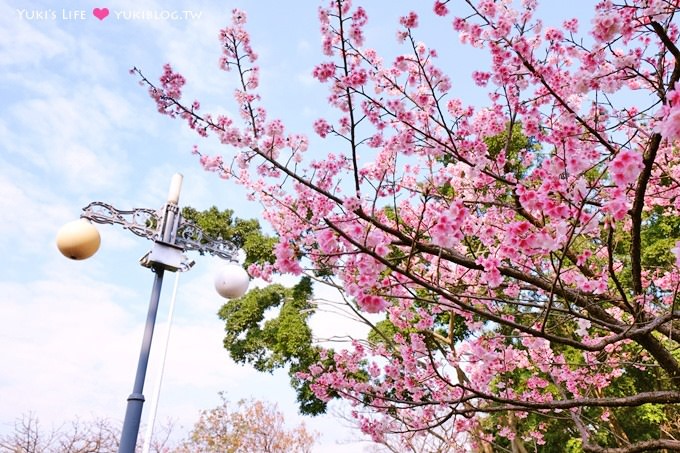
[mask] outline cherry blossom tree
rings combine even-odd
[[[275,273],[307,276],[337,288],[358,313],[382,314],[385,320],[373,325],[372,338],[340,351],[320,350],[318,361],[297,374],[322,401],[339,396],[357,407],[355,415],[363,431],[379,441],[389,433],[411,434],[443,427],[453,432],[451,450],[476,451],[541,449],[553,435],[561,447],[579,451],[619,453],[659,449],[680,450],[677,420],[680,397],[680,310],[676,303],[680,281],[680,105],[677,0],[598,1],[590,24],[566,17],[561,27],[545,27],[535,14],[537,0],[437,0],[430,12],[404,14],[397,28],[405,53],[388,62],[365,41],[366,11],[347,0],[335,0],[319,9],[324,60],[313,69],[313,76],[328,87],[328,103],[337,112],[311,124],[314,133],[343,151],[309,150],[307,135],[288,132],[282,120],[270,119],[258,92],[258,62],[246,28],[246,12],[235,10],[232,23],[220,32],[221,68],[233,75],[239,118],[203,113],[198,102],[183,102],[185,79],[167,64],[157,85],[136,70],[163,114],[182,119],[201,136],[215,135],[225,146],[224,156],[194,150],[204,168],[243,186],[266,208],[264,216],[278,234],[274,262],[249,265],[250,275],[270,280]],[[486,105],[467,105],[456,96],[456,73],[438,65],[438,51],[417,39],[422,14],[432,14],[449,23],[462,42],[489,53],[489,60],[473,73],[474,82],[489,94]],[[640,431],[630,417],[643,412],[657,416]]]
[[[178,448],[173,450],[174,453],[221,453],[225,452],[254,453],[309,453],[316,440],[316,435],[308,431],[303,423],[292,429],[286,429],[283,416],[275,404],[254,400],[242,400],[234,404],[229,402],[222,393],[222,404],[210,410],[203,411],[186,441]]]

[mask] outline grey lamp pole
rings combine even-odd
[[[136,446],[140,425],[144,400],[143,389],[147,368],[160,295],[164,271],[163,267],[154,267],[152,268],[155,273],[145,328],[133,389],[127,400],[127,405],[119,449],[119,453],[134,453]]]
[[[184,251],[193,250],[214,255],[233,262],[238,250],[234,244],[224,240],[210,238],[196,225],[181,218],[178,203],[183,175],[175,174],[172,179],[167,202],[159,211],[142,208],[127,211],[119,210],[105,203],[94,202],[83,209],[81,220],[65,225],[57,236],[57,244],[61,252],[66,256],[73,259],[83,259],[92,255],[98,249],[100,240],[95,228],[87,223],[83,223],[82,219],[101,224],[117,224],[137,235],[154,241],[152,250],[139,260],[142,265],[151,269],[155,273],[150,299],[143,339],[132,393],[127,400],[127,405],[119,449],[119,453],[134,453],[139,431],[144,400],[143,391],[164,274],[166,270],[173,272],[189,270],[195,264],[184,255]],[[216,288],[220,294],[229,297],[239,297],[246,292],[248,284],[248,276],[242,268],[234,265],[228,274],[216,279]]]

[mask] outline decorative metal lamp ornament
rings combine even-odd
[[[120,210],[106,203],[94,202],[83,208],[81,219],[65,224],[57,234],[57,247],[63,255],[70,259],[81,260],[91,257],[99,248],[101,241],[99,233],[92,222],[102,224],[117,224],[136,235],[153,241],[153,248],[139,260],[142,265],[151,269],[155,275],[144,334],[133,391],[129,397],[119,449],[119,453],[134,453],[138,435],[144,398],[142,394],[164,272],[187,271],[194,265],[194,261],[186,257],[184,251],[197,251],[202,255],[206,253],[225,259],[230,262],[220,270],[215,280],[215,288],[220,295],[227,298],[240,298],[248,289],[249,277],[245,270],[234,261],[239,249],[231,242],[209,237],[194,223],[182,218],[178,204],[183,177],[176,173],[172,178],[167,201],[160,210],[141,208],[129,210]]]

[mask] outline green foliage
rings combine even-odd
[[[674,261],[674,256],[670,251],[680,239],[680,217],[674,212],[664,211],[657,207],[645,215],[641,227],[641,264],[646,269],[654,270],[668,268]],[[632,283],[630,271],[630,253],[631,241],[629,232],[620,228],[615,231],[614,248],[617,257],[624,265],[624,270],[617,275],[623,286],[628,288],[632,287]]]
[[[487,154],[493,159],[497,157],[501,151],[506,150],[506,157],[516,160],[512,158],[518,156],[522,150],[531,149],[535,146],[531,139],[524,134],[520,123],[514,123],[509,134],[507,130],[499,134],[490,137],[486,137],[484,141],[487,146]]]
[[[461,316],[452,312],[442,312],[435,317],[435,323],[434,328],[437,333],[444,336],[451,336],[454,342],[458,342],[463,340],[469,336],[470,332],[465,319]],[[453,322],[451,322],[451,316],[453,316]]]
[[[316,398],[311,391],[309,384],[297,378],[296,374],[301,371],[306,371],[308,367],[320,359],[319,348],[313,345],[312,333],[307,323],[307,318],[314,312],[310,301],[312,294],[311,278],[303,277],[300,282],[291,288],[287,288],[279,284],[273,284],[263,288],[254,288],[241,298],[229,301],[219,310],[219,316],[225,323],[225,331],[224,346],[236,362],[251,364],[257,371],[268,372],[288,366],[292,385],[296,390],[301,412],[309,414],[317,414],[325,411],[325,404]]]
[[[526,150],[531,150],[536,151],[539,147],[537,143],[530,137],[524,134],[521,123],[514,123],[510,129],[491,137],[487,137],[483,140],[487,146],[487,153],[490,159],[494,160],[499,156],[501,152],[505,151],[505,161],[504,172],[514,174],[516,178],[520,179],[525,176],[528,170],[521,160],[521,153]]]
[[[270,285],[264,288],[254,288],[241,298],[227,302],[219,311],[219,317],[225,321],[226,336],[224,340],[225,346],[236,361],[250,363],[259,371],[270,371],[283,366],[290,360],[295,359],[298,351],[311,342],[311,332],[305,321],[311,312],[308,298],[311,294],[311,286],[309,278],[303,278],[299,284],[292,288],[286,288],[278,284]],[[278,316],[265,320],[265,314],[274,307],[279,309]]]
[[[385,338],[392,339],[399,330],[390,320],[386,319],[380,321],[375,324],[374,328],[369,331],[367,338],[370,344],[376,344],[385,343]]]
[[[663,212],[657,207],[649,216],[644,223],[641,237],[643,245],[641,257],[643,265],[647,268],[667,267],[674,262],[674,257],[670,251],[680,239],[680,216],[667,212]]]
[[[565,453],[580,453],[582,450],[582,442],[580,438],[571,438],[564,444],[565,446]]]
[[[274,263],[273,248],[277,241],[276,237],[266,235],[262,232],[259,222],[254,219],[242,219],[233,217],[233,210],[221,210],[214,206],[202,212],[188,206],[182,209],[182,217],[195,223],[211,238],[227,240],[233,243],[246,253],[245,267],[255,263]]]
[[[224,347],[236,363],[249,364],[259,371],[272,372],[276,369],[288,367],[292,387],[296,390],[301,413],[314,415],[325,412],[326,404],[315,397],[307,382],[298,378],[296,373],[305,371],[313,364],[319,361],[319,348],[313,345],[312,331],[307,324],[308,317],[315,311],[311,304],[312,288],[311,279],[304,277],[291,289],[278,284],[273,284],[263,288],[254,288],[241,298],[228,301],[220,310],[218,314],[225,323]],[[257,220],[236,218],[232,210],[221,211],[214,206],[202,212],[187,206],[182,211],[182,216],[196,224],[211,238],[228,240],[245,252],[244,268],[254,264],[274,263],[273,249],[278,239],[264,234]]]

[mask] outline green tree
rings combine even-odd
[[[182,212],[182,217],[197,224],[206,234],[215,239],[222,239],[230,241],[238,248],[244,251],[246,256],[243,267],[247,267],[251,264],[258,263],[273,262],[274,258],[272,252],[273,247],[276,242],[276,238],[263,233],[259,222],[254,219],[242,219],[235,217],[233,210],[221,210],[213,206],[206,210],[200,211],[190,207],[183,207]]]
[[[312,333],[307,321],[315,309],[310,302],[312,295],[312,286],[310,278],[305,277],[290,289],[278,284],[273,284],[263,288],[254,288],[241,298],[229,301],[219,310],[219,316],[225,323],[226,334],[223,345],[237,363],[250,363],[257,371],[270,372],[287,366],[292,385],[296,392],[301,412],[314,415],[325,412],[326,404],[314,396],[309,387],[309,383],[297,378],[296,373],[308,370],[309,366],[320,360],[320,349],[314,345]]]
[[[316,308],[311,302],[313,294],[311,278],[305,277],[292,287],[287,288],[279,284],[274,284],[261,288],[254,288],[241,298],[227,301],[219,310],[219,316],[225,323],[224,347],[235,362],[252,365],[257,371],[268,372],[287,367],[291,384],[296,391],[301,413],[315,415],[325,412],[326,404],[315,396],[309,387],[309,383],[298,378],[297,373],[308,369],[310,365],[320,360],[319,348],[315,346],[308,320]],[[244,267],[254,264],[274,263],[273,247],[277,239],[264,233],[257,220],[236,218],[231,210],[222,211],[214,206],[202,212],[187,206],[182,211],[182,216],[200,226],[209,236],[230,241],[245,253]]]

